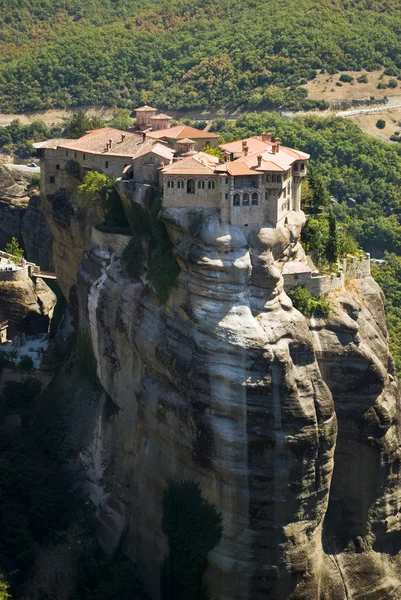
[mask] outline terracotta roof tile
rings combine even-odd
[[[112,156],[117,156],[132,157],[138,155],[143,154],[145,149],[150,149],[155,145],[155,140],[143,140],[142,134],[110,128],[105,128],[88,132],[85,136],[75,140],[63,140],[58,147],[76,151]],[[111,139],[111,147],[106,146]]]
[[[189,175],[194,174],[213,175],[215,174],[216,158],[205,153],[200,152],[190,157],[184,158],[173,163],[163,168],[162,171],[164,175],[170,174],[171,175]]]
[[[147,105],[144,105],[144,106],[134,109],[136,113],[137,112],[155,111],[157,111],[157,109],[155,108],[153,108]]]
[[[158,138],[162,138],[179,140],[185,138],[190,138],[195,140],[205,138],[217,138],[219,137],[215,134],[184,125],[179,125],[177,126],[156,131],[152,131],[147,134],[147,137],[158,139]]]

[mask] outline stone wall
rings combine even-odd
[[[197,177],[185,176],[171,176],[169,175],[164,177],[163,190],[163,205],[167,208],[189,208],[194,207],[217,206],[219,199],[218,182],[216,176],[201,176]],[[195,182],[195,193],[187,193],[187,182],[192,178]],[[174,182],[174,187],[168,188],[168,181]],[[209,183],[215,185],[214,189],[209,189]],[[182,182],[183,187],[177,188],[179,182]],[[204,188],[199,188],[198,183],[204,184]]]
[[[28,265],[24,267],[19,267],[11,271],[6,270],[0,271],[0,281],[20,281],[25,280],[29,278]]]
[[[338,275],[333,272],[330,276],[322,275],[313,275],[311,272],[295,274],[287,274],[283,275],[285,289],[288,290],[298,286],[302,286],[308,289],[313,295],[320,296],[332,291],[342,288],[344,285],[344,274],[341,270]]]
[[[92,227],[92,243],[98,245],[101,249],[112,253],[120,251],[128,244],[132,236],[125,235],[113,233],[107,233],[99,231],[96,227]]]
[[[351,257],[342,261],[342,266],[339,265],[339,274],[333,273],[329,276],[325,275],[315,275],[312,273],[284,274],[283,276],[285,289],[290,289],[298,286],[302,286],[308,289],[314,295],[319,296],[343,287],[346,279],[363,279],[370,276],[370,253],[365,254],[357,257]]]
[[[365,254],[357,257],[353,257],[348,259],[344,259],[343,264],[343,268],[347,279],[362,279],[366,277],[370,276],[371,272],[370,267],[370,253]]]

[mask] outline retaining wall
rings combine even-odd
[[[29,276],[28,270],[28,266],[24,266],[26,267],[20,267],[12,271],[1,271],[0,269],[0,281],[19,281],[26,280]]]

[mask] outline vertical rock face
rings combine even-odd
[[[25,255],[29,260],[39,265],[45,270],[53,269],[52,256],[52,247],[53,237],[52,232],[41,209],[40,196],[32,189],[32,178],[27,174],[6,167],[0,164],[0,246],[1,250],[13,235],[25,249]]]
[[[163,491],[171,482],[190,480],[198,483],[205,498],[216,506],[224,521],[221,542],[209,553],[206,580],[211,598],[222,600],[245,600],[298,598],[323,600],[400,598],[401,582],[397,569],[401,547],[399,505],[400,410],[398,385],[393,376],[386,336],[382,294],[371,278],[350,284],[329,298],[333,308],[327,319],[309,321],[293,308],[283,289],[280,266],[294,251],[293,232],[265,227],[245,237],[243,229],[220,224],[217,213],[169,209],[164,216],[182,270],[179,283],[166,305],[158,305],[146,281],[128,279],[117,254],[110,261],[104,253],[92,249],[79,268],[80,329],[88,332],[92,341],[99,379],[115,408],[107,417],[99,413],[92,442],[82,450],[81,457],[88,474],[93,499],[98,504],[101,538],[111,548],[121,543],[125,552],[138,562],[153,598],[160,598],[159,572],[169,547],[161,529]]]

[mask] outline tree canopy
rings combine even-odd
[[[396,77],[401,67],[399,32],[401,28],[401,7],[398,0],[338,0],[328,3],[317,0],[288,0],[284,3],[270,0],[261,3],[243,2],[239,0],[206,0],[199,2],[162,0],[156,4],[150,0],[135,3],[130,0],[93,0],[86,2],[75,0],[61,4],[55,0],[32,2],[25,0],[9,0],[0,17],[0,111],[11,112],[81,104],[103,103],[132,109],[136,104],[151,103],[165,109],[195,109],[224,106],[252,108],[284,107],[288,109],[310,108],[324,104],[308,99],[306,90],[301,86],[320,72],[385,68]]]

